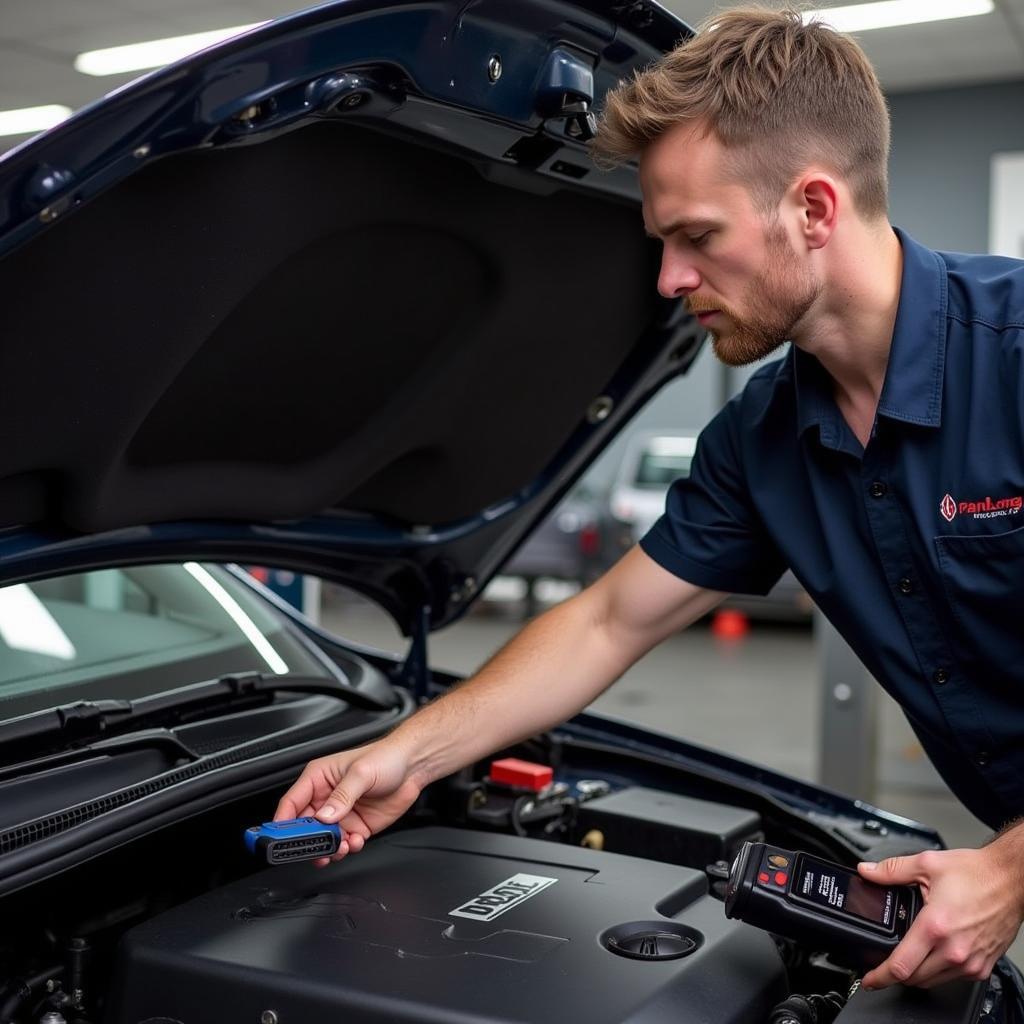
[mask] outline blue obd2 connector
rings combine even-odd
[[[312,817],[264,823],[247,829],[244,836],[247,848],[254,854],[265,857],[268,864],[274,865],[329,856],[336,852],[344,835],[339,825],[323,823]]]

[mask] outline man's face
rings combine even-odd
[[[762,359],[792,337],[822,290],[809,262],[800,256],[781,218],[767,219],[756,209],[749,190],[729,174],[726,151],[713,133],[703,137],[694,125],[674,128],[648,146],[640,158],[640,178],[646,231],[664,241],[658,291],[667,298],[684,298],[686,307],[711,333],[715,354],[726,364],[740,366]]]

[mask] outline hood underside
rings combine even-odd
[[[466,162],[357,128],[320,124],[252,148],[186,154],[155,164],[2,263],[7,327],[4,380],[38,383],[12,392],[4,402],[0,430],[9,438],[0,507],[8,523],[54,518],[86,531],[185,518],[295,519],[334,505],[413,523],[443,523],[469,516],[513,493],[538,475],[624,359],[655,307],[648,254],[633,210],[572,194],[540,196],[488,183]]]
[[[657,255],[642,233],[633,168],[602,175],[566,131],[564,109],[546,118],[542,100],[519,122],[464,102],[443,104],[417,86],[416,39],[409,39],[407,66],[372,65],[364,25],[359,59],[332,63],[333,82],[348,80],[361,98],[281,123],[298,71],[281,77],[278,100],[268,99],[268,73],[252,92],[253,40],[148,78],[0,163],[8,213],[0,271],[6,309],[0,363],[4,394],[0,409],[0,579],[34,576],[33,550],[83,551],[85,538],[146,527],[148,557],[211,556],[211,547],[190,551],[181,528],[165,551],[155,524],[276,524],[277,563],[289,561],[281,539],[289,521],[343,522],[347,560],[377,562],[397,555],[401,537],[440,538],[451,524],[489,526],[486,545],[422,553],[421,563],[442,558],[463,576],[487,576],[489,557],[503,557],[636,407],[682,363],[680,343],[693,347],[693,325],[655,294]],[[100,159],[85,146],[90,119],[100,127],[171,90],[191,120],[166,122],[143,147],[126,137],[139,166],[121,174],[115,145]],[[565,14],[580,5],[524,3],[521,13],[550,20],[546,52],[567,53],[610,80],[658,51],[626,42],[609,13],[604,53],[567,48]],[[329,37],[356,8],[345,2],[266,29],[263,50]],[[47,196],[47,207],[33,219],[17,198],[44,173],[75,186]],[[478,46],[482,59],[522,31],[508,11]],[[519,68],[520,91],[541,95],[546,62],[538,51],[532,75]],[[203,122],[214,86],[231,129]],[[424,4],[373,8],[382,33],[392,19]],[[87,565],[89,558],[44,561],[48,571]],[[172,145],[183,124],[194,126],[190,145]],[[321,65],[305,71],[323,81]]]

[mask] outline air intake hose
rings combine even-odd
[[[832,1024],[845,1005],[846,998],[835,990],[823,995],[813,994],[808,996],[792,995],[772,1009],[768,1024]]]

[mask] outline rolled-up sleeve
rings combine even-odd
[[[664,513],[640,542],[641,549],[657,563],[680,578],[701,587],[731,593],[767,594],[786,568],[786,562],[762,524],[750,498],[738,440],[740,402],[732,401],[710,422],[699,437],[689,477],[675,480],[668,493]]]

